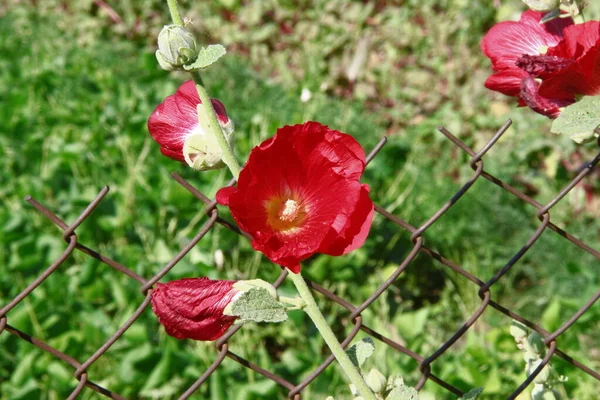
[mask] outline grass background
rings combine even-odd
[[[593,145],[579,146],[549,132],[550,121],[482,87],[490,71],[489,61],[479,52],[479,40],[495,22],[518,17],[523,5],[515,0],[500,3],[453,0],[351,1],[224,0],[211,2],[182,2],[182,8],[202,42],[225,44],[230,54],[204,75],[211,94],[223,102],[236,124],[236,153],[244,160],[251,149],[282,126],[314,119],[355,136],[368,151],[385,134],[391,140],[369,167],[363,180],[371,185],[373,200],[417,227],[450,198],[472,174],[465,156],[435,130],[440,124],[478,150],[508,117],[515,124],[485,158],[486,170],[545,203],[577,173],[573,168],[594,154]],[[0,304],[5,304],[60,255],[65,246],[56,228],[22,200],[28,193],[71,222],[106,183],[112,192],[77,231],[80,240],[146,277],[154,275],[195,233],[204,221],[197,201],[168,176],[175,170],[210,196],[229,178],[225,171],[197,173],[162,156],[146,130],[146,118],[163,98],[172,93],[187,76],[160,71],[153,56],[157,32],[169,19],[165,3],[156,0],[122,1],[112,5],[112,14],[92,0],[30,2],[9,0],[0,5],[0,222]],[[7,315],[10,323],[81,361],[86,359],[125,321],[142,300],[137,283],[77,252],[61,268]],[[380,299],[364,313],[364,323],[424,356],[433,353],[480,305],[475,286],[421,255]],[[539,225],[534,210],[482,179],[425,236],[428,244],[485,281],[504,265]],[[182,393],[216,357],[211,344],[178,341],[166,335],[148,310],[116,344],[87,371],[95,382],[129,398],[170,398]],[[597,261],[549,230],[505,278],[493,287],[494,299],[551,330],[557,328],[597,290],[600,279]],[[432,365],[435,373],[461,389],[485,386],[484,399],[504,399],[525,377],[523,360],[507,330],[511,320],[491,309],[486,311],[469,333]],[[306,275],[357,305],[366,298],[412,249],[408,234],[378,216],[365,247],[341,258],[318,256],[305,266]],[[230,340],[232,351],[295,383],[316,368],[328,350],[304,315],[293,312],[285,325],[245,327]],[[64,399],[75,387],[71,368],[27,343],[5,333],[0,336],[0,399]],[[246,241],[221,228],[214,229],[164,279],[201,276],[224,279],[275,279],[280,270],[250,248]],[[194,398],[221,399],[280,399],[286,394],[280,387],[227,359]],[[599,248],[599,185],[596,176],[586,181],[594,195],[589,201],[579,186],[552,210],[552,220],[595,248]],[[596,305],[559,339],[559,347],[595,370],[600,369],[599,310]],[[348,390],[338,368],[331,366],[302,393],[305,399],[348,398]],[[384,374],[401,373],[414,386],[420,376],[414,361],[378,345],[373,362]],[[570,399],[596,399],[598,382],[556,358],[552,365],[569,379],[566,386]],[[344,333],[344,311],[323,301],[323,309],[340,335]],[[422,390],[422,399],[454,398],[430,382]],[[592,4],[585,13],[588,19],[600,18],[600,6]],[[224,251],[225,264],[215,267],[215,252]],[[303,88],[313,93],[309,102],[299,100]],[[86,388],[81,399],[100,398]]]

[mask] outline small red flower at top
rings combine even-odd
[[[482,50],[491,60],[495,73],[486,80],[485,87],[519,99],[519,106],[527,105],[535,111],[544,115],[554,118],[559,115],[561,107],[571,104],[575,101],[573,93],[568,96],[555,97],[553,93],[547,93],[543,96],[540,92],[540,81],[536,78],[542,78],[562,69],[572,61],[553,56],[548,49],[559,44],[564,37],[566,28],[574,24],[571,18],[558,18],[544,24],[540,24],[543,13],[531,11],[525,11],[518,22],[508,21],[495,24],[484,37],[481,43]]]
[[[239,177],[237,187],[226,187],[217,192],[217,202],[229,206],[233,217],[242,229],[252,236],[252,246],[263,253],[275,263],[288,268],[295,273],[300,273],[300,262],[318,252],[333,255],[345,254],[361,246],[367,237],[373,218],[373,204],[369,197],[369,186],[358,182],[366,165],[365,152],[355,139],[348,135],[331,129],[316,122],[308,122],[302,125],[288,126],[279,129],[274,137],[254,148]]]
[[[182,84],[174,94],[167,97],[162,103],[158,105],[150,116],[148,122],[148,129],[155,141],[159,143],[162,154],[177,161],[186,162],[183,150],[186,139],[193,135],[205,136],[206,134],[199,124],[197,107],[201,102],[193,81],[190,80]],[[212,99],[211,101],[217,115],[218,121],[224,129],[230,129],[231,123],[227,115],[224,105],[216,99]]]
[[[229,327],[233,324],[237,317],[223,314],[226,308],[240,291],[233,286],[237,281],[221,280],[212,280],[208,278],[187,278],[163,284],[159,282],[151,294],[152,308],[169,335],[179,339],[187,338],[197,340],[206,341],[215,340],[222,336]]]

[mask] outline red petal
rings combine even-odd
[[[228,186],[228,187],[221,188],[216,194],[216,199],[219,204],[228,206],[230,197],[233,193],[237,191],[237,188],[232,186]]]
[[[596,21],[589,22],[572,26],[565,30],[565,40],[555,47],[549,50],[549,54],[565,57],[571,57],[575,60],[573,64],[553,74],[544,80],[540,88],[540,94],[546,97],[571,100],[577,95],[600,95],[600,22]]]
[[[539,91],[540,83],[531,77],[527,77],[522,81],[521,92],[521,97],[531,109],[550,118],[556,118],[560,113],[560,108],[572,103],[573,101],[569,101],[557,100],[546,98],[540,95]]]
[[[338,233],[332,228],[329,235],[334,240],[319,249],[320,252],[331,255],[336,255],[346,254],[362,246],[368,235],[373,220],[374,210],[373,203],[369,197],[369,189],[368,185],[362,185],[360,198],[353,213],[342,231]]]
[[[520,93],[522,79],[529,75],[526,72],[518,68],[506,69],[499,72],[495,73],[488,78],[485,83],[485,87],[491,90],[497,91],[509,96],[518,97]]]
[[[520,22],[506,21],[494,25],[483,38],[481,44],[482,51],[490,58],[494,69],[499,70],[516,68],[515,63],[520,57],[526,54],[531,55],[540,55],[540,48],[555,46],[562,38],[562,32],[565,27],[573,24],[572,18],[557,18],[545,24],[539,24],[542,13],[531,11],[527,11],[522,14]]]
[[[580,57],[597,44],[600,39],[600,21],[589,21],[582,24],[575,24],[564,29],[564,39],[554,47],[549,49],[547,54],[551,56],[555,56],[563,58],[571,59]]]
[[[152,308],[168,334],[180,339],[187,338],[198,340],[214,340],[223,335],[236,318],[223,315],[223,311],[238,291],[232,288],[234,281],[218,281],[205,278],[189,278],[158,285],[152,292]]]
[[[184,158],[182,150],[176,151],[172,150],[168,148],[164,147],[161,146],[160,149],[161,153],[166,156],[177,161],[184,162],[185,162],[185,158]]]

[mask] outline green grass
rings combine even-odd
[[[459,1],[406,1],[402,6],[374,7],[356,1],[338,2],[230,1],[182,4],[204,40],[226,44],[231,53],[205,74],[211,95],[223,101],[236,124],[236,153],[244,160],[252,148],[284,125],[314,119],[355,136],[368,151],[386,133],[390,142],[368,168],[364,180],[371,185],[373,200],[418,227],[453,195],[472,174],[467,158],[435,129],[442,124],[477,150],[509,116],[515,124],[485,158],[486,171],[533,195],[541,203],[547,202],[575,175],[561,164],[578,152],[587,160],[594,151],[549,133],[549,121],[485,89],[482,83],[491,70],[478,48],[479,39],[492,24],[517,12],[518,2],[496,10],[491,5]],[[146,118],[164,97],[172,93],[186,76],[159,71],[154,58],[153,38],[168,18],[164,4],[151,0],[115,5],[123,23],[115,25],[89,1],[67,3],[66,10],[50,0],[37,8],[15,2],[0,9],[0,167],[0,222],[0,305],[6,304],[66,248],[57,229],[22,200],[29,193],[68,222],[73,221],[104,184],[111,186],[110,194],[77,231],[79,240],[146,277],[152,276],[197,233],[204,221],[198,202],[168,176],[175,170],[211,197],[229,178],[225,171],[197,173],[162,156],[146,130]],[[9,323],[84,362],[128,317],[143,300],[136,282],[77,252],[8,315]],[[421,254],[382,297],[364,313],[364,323],[424,356],[433,353],[480,305],[476,286]],[[534,209],[482,179],[425,235],[427,244],[482,279],[488,279],[509,260],[539,225]],[[171,398],[183,392],[217,356],[212,345],[179,341],[167,336],[148,310],[117,343],[88,370],[90,379],[129,398]],[[492,290],[494,299],[549,329],[555,329],[592,295],[600,282],[597,261],[549,230],[518,264]],[[435,373],[464,390],[483,385],[488,399],[504,399],[525,377],[523,360],[508,332],[510,319],[489,308],[465,337],[432,365]],[[345,257],[318,256],[305,266],[306,275],[358,305],[384,280],[412,249],[408,234],[378,216],[366,246]],[[290,321],[279,326],[246,326],[230,340],[230,350],[295,383],[315,369],[328,352],[309,321],[300,313],[292,313]],[[65,399],[75,386],[71,368],[25,342],[5,333],[0,335],[0,399]],[[220,227],[213,229],[164,279],[204,275],[219,279],[275,278],[280,270],[252,250],[248,242]],[[197,398],[276,399],[286,395],[277,385],[227,359],[198,392]],[[551,211],[554,222],[598,249],[598,208],[571,194]],[[559,347],[598,371],[598,307],[593,308],[559,340]],[[379,344],[373,361],[383,373],[402,373],[410,385],[420,378],[414,361]],[[347,386],[337,367],[330,367],[302,393],[304,398],[348,397]],[[553,365],[569,378],[567,388],[571,399],[594,399],[597,382],[558,359]],[[353,86],[345,75],[359,40],[368,35],[373,54],[364,61]],[[319,298],[337,333],[347,333],[344,310]],[[422,398],[453,398],[431,382],[425,385]],[[226,252],[223,269],[215,269],[214,254],[218,249]],[[304,104],[299,99],[303,87],[312,90],[312,99]],[[81,398],[100,398],[87,388]],[[281,35],[280,26],[293,26],[291,33]],[[597,193],[599,183],[588,180]],[[587,18],[600,15],[594,8]]]

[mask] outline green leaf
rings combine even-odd
[[[552,133],[570,135],[568,136],[578,144],[591,139],[597,135],[594,131],[600,124],[600,96],[587,96],[581,100],[565,108],[561,113],[558,118],[553,121],[551,129]]]
[[[239,316],[242,322],[282,322],[288,319],[285,310],[285,306],[273,298],[269,291],[263,288],[254,288],[244,293],[233,303],[231,310],[230,315]]]
[[[459,400],[474,400],[478,398],[481,394],[483,392],[484,388],[475,388],[464,394]]]
[[[419,394],[416,389],[405,385],[400,386],[395,388],[390,392],[386,398],[386,400],[419,400]]]
[[[351,346],[346,352],[350,358],[354,365],[360,368],[365,361],[367,359],[373,355],[374,349],[374,345],[373,341],[369,336],[356,343]]]
[[[207,47],[203,47],[199,52],[198,56],[195,61],[191,64],[184,65],[184,69],[188,71],[196,70],[208,67],[217,61],[221,57],[227,53],[225,47],[219,44],[215,45],[210,45]]]

